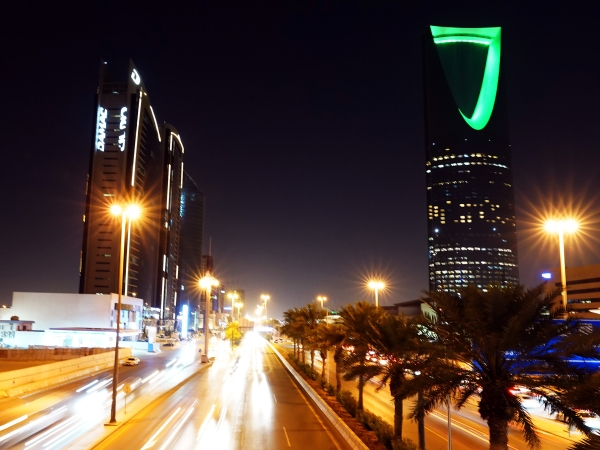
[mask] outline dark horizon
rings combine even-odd
[[[469,26],[501,26],[508,97],[521,283],[529,287],[543,281],[538,274],[558,265],[558,243],[538,233],[542,215],[566,209],[586,220],[582,232],[566,241],[567,266],[600,263],[598,213],[600,201],[593,185],[600,166],[600,151],[595,129],[600,121],[600,63],[593,57],[597,42],[594,9],[535,2],[523,5],[500,4],[490,7],[432,2],[422,5],[401,5],[396,2],[329,2],[304,4],[213,4],[136,6],[107,3],[99,7],[61,3],[4,6],[9,26],[2,30],[5,47],[5,108],[1,111],[5,137],[2,191],[4,252],[0,304],[9,304],[13,291],[74,292],[78,290],[86,178],[94,129],[94,103],[100,58],[117,68],[131,57],[143,77],[158,121],[171,123],[180,131],[185,151],[185,168],[206,196],[204,254],[211,237],[216,275],[225,285],[245,289],[250,313],[262,292],[271,295],[270,312],[278,318],[283,310],[313,301],[317,295],[326,295],[333,307],[373,296],[364,289],[363,279],[372,273],[384,276],[392,287],[379,296],[382,305],[415,299],[428,285],[421,37],[428,25]]]

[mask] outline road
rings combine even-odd
[[[195,377],[170,396],[160,399],[137,415],[95,448],[99,450],[111,449],[158,449],[162,450],[179,448],[194,449],[217,448],[221,450],[254,450],[294,448],[299,449],[310,448],[316,450],[347,450],[347,445],[316,408],[307,399],[297,386],[264,339],[253,333],[248,332],[236,356],[229,360],[217,357],[212,367]]]
[[[481,419],[475,403],[469,403],[460,410],[451,409],[451,440],[453,450],[489,449],[489,430],[486,422]],[[538,428],[538,435],[541,441],[541,448],[545,450],[564,450],[582,438],[581,434],[569,434],[566,426],[562,423],[548,417],[541,408],[532,408],[530,412],[534,422]],[[426,436],[425,441],[427,450],[448,450],[448,413],[446,408],[441,408],[436,410],[425,419]],[[388,423],[393,424],[393,404],[388,388],[377,390],[378,386],[377,382],[368,382],[364,391],[364,408],[385,419]],[[417,443],[418,439],[417,424],[407,417],[415,399],[404,401],[404,408],[405,416],[403,424],[403,436]],[[520,430],[515,427],[509,427],[509,449],[516,450],[529,450]],[[330,356],[328,362],[328,370],[331,382],[335,383],[335,364]],[[356,381],[343,382],[343,388],[351,391],[357,397]],[[317,352],[315,360],[315,370],[320,374],[322,366]],[[292,352],[291,343],[282,344],[282,350]],[[308,351],[306,361],[309,362]]]
[[[104,425],[110,419],[110,411],[112,384],[112,370],[48,390],[0,402],[0,448],[54,449],[65,448],[81,437]],[[183,343],[173,348],[165,347],[162,353],[149,355],[145,352],[140,352],[141,363],[137,366],[119,367],[119,386],[123,387],[123,382],[139,379],[138,386],[126,397],[129,405],[145,396],[152,396],[156,390],[175,385],[186,377],[186,372],[197,370],[199,358],[198,348],[199,341]],[[125,405],[125,396],[120,388],[117,403],[118,409],[122,412]]]

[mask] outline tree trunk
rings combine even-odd
[[[365,357],[362,357],[360,363],[359,362],[360,368],[360,372],[358,384],[358,392],[357,411],[361,411],[364,409],[363,404],[363,392],[365,383],[363,374],[365,363]]]
[[[340,365],[342,352],[341,347],[335,351],[334,356],[335,367],[336,389],[336,395],[337,393],[338,395],[341,390],[341,370]]]
[[[310,351],[311,367],[311,373],[314,369],[314,362],[315,352],[312,348]]]
[[[403,399],[398,397],[394,397],[394,435],[402,439],[403,429]]]
[[[324,380],[325,376],[326,365],[327,361],[327,352],[325,349],[325,352],[321,351],[320,352],[321,357],[322,361],[322,366],[321,379]]]
[[[398,396],[397,394],[400,384],[398,381],[397,375],[391,375],[390,384],[390,393],[394,401],[394,435],[402,439],[403,429],[403,399]]]
[[[424,399],[423,396],[423,392],[419,391],[417,398],[417,403],[418,411],[416,419],[417,419],[419,447],[418,446],[419,450],[425,450],[425,428],[424,419],[425,415],[423,412],[422,407]]]
[[[301,345],[301,354],[302,358],[301,358],[303,365],[306,361],[305,360],[305,354],[304,339],[301,339],[300,343]]]
[[[293,351],[294,357],[298,357],[296,356],[297,354],[297,340],[295,339],[293,339]]]
[[[489,450],[508,450],[508,421],[497,417],[490,416],[488,420],[490,443]]]

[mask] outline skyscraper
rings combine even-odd
[[[426,173],[428,216],[429,286],[432,291],[443,289],[451,292],[462,286],[472,284],[484,289],[491,283],[514,285],[519,284],[516,228],[509,130],[504,69],[501,56],[501,31],[500,27],[484,28],[459,28],[431,26],[423,38],[425,111]]]
[[[180,272],[180,293],[181,301],[189,304],[189,310],[194,311],[198,309],[201,301],[200,297],[201,293],[199,287],[198,282],[202,275],[202,250],[204,219],[204,195],[195,182],[188,173],[184,172],[181,196],[181,205]]]
[[[136,203],[142,210],[142,217],[130,225],[126,231],[122,294],[142,298],[149,306],[161,309],[161,319],[173,319],[176,298],[179,230],[179,201],[183,168],[182,164],[183,146],[175,129],[167,124],[158,126],[143,80],[130,60],[128,72],[118,76],[111,72],[106,64],[102,62],[96,101],[96,118],[86,188],[86,202],[84,218],[84,232],[80,268],[80,293],[108,294],[118,292],[119,246],[121,232],[119,220],[109,214],[110,205]]]

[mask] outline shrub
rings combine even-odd
[[[336,397],[338,401],[351,416],[354,417],[356,416],[357,408],[357,401],[349,390],[341,390]]]
[[[394,437],[391,442],[392,446],[392,450],[418,450],[418,447],[409,439],[401,439],[397,437]]]

